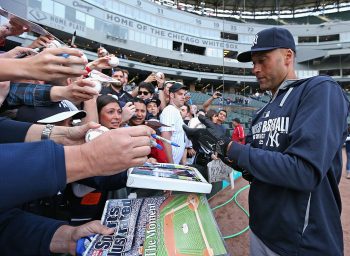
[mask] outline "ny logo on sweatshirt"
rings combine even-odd
[[[274,147],[278,147],[280,145],[278,139],[279,135],[280,135],[277,130],[273,131],[270,131],[268,135],[268,138],[266,142],[266,146]]]

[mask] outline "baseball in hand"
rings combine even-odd
[[[102,83],[99,81],[93,78],[87,78],[83,80],[85,80],[92,81],[94,85],[94,88],[99,94],[102,88]]]
[[[161,72],[157,72],[156,75],[157,78],[163,78],[164,76],[165,75]]]
[[[109,55],[108,54],[108,52],[105,48],[101,47],[100,54],[102,57]]]
[[[105,132],[109,131],[109,129],[103,126],[100,127],[95,129],[89,129],[87,133],[86,132],[85,141],[88,142],[96,138]]]
[[[116,57],[111,57],[111,58],[108,62],[108,63],[111,67],[115,67],[119,65],[119,59]]]
[[[88,60],[87,57],[84,53],[83,55],[79,57],[75,56],[68,56],[72,59],[75,58],[79,58],[83,59],[87,64]],[[70,67],[78,69],[82,69],[83,70],[85,69],[85,65],[73,64],[71,65],[70,66]]]

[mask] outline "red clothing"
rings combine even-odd
[[[233,131],[231,140],[241,144],[245,144],[245,138],[244,129],[243,129],[242,125],[238,124],[234,129],[234,131]]]
[[[165,152],[163,142],[157,139],[156,140],[156,141],[159,145],[163,147],[163,150],[157,149],[156,147],[152,147],[151,149],[151,153],[150,153],[149,157],[153,157],[154,158],[160,163],[168,163],[167,156]]]

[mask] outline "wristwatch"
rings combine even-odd
[[[41,140],[45,140],[50,138],[51,133],[54,126],[54,125],[51,124],[47,124],[44,128],[41,135]]]

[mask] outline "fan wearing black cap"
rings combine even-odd
[[[185,95],[187,88],[182,83],[176,82],[169,88],[170,96],[170,102],[168,106],[164,108],[160,116],[160,122],[170,127],[161,127],[161,136],[179,145],[179,147],[172,146],[167,143],[164,144],[164,149],[167,155],[168,162],[171,163],[179,164],[185,151],[185,134],[182,126],[184,123],[180,113],[180,109],[185,103]]]
[[[349,110],[349,102],[341,87],[331,77],[319,76],[299,80],[294,69],[296,50],[293,36],[287,29],[273,27],[258,32],[250,50],[237,56],[238,61],[245,62],[253,61],[253,73],[256,77],[262,90],[271,92],[273,96],[270,102],[256,113],[252,121],[250,133],[247,137],[248,144],[244,145],[231,141],[211,128],[187,132],[189,136],[196,139],[203,144],[210,140],[210,146],[218,152],[224,160],[234,168],[251,174],[251,184],[249,196],[250,228],[250,255],[297,255],[301,256],[318,255],[344,255],[343,235],[340,217],[341,211],[341,200],[338,186],[341,176],[342,165],[341,149],[347,133],[347,114]]]
[[[159,116],[160,108],[159,108],[161,103],[159,99],[157,98],[152,98],[145,100],[145,101],[148,114],[146,118],[147,120],[150,119],[159,119]]]

